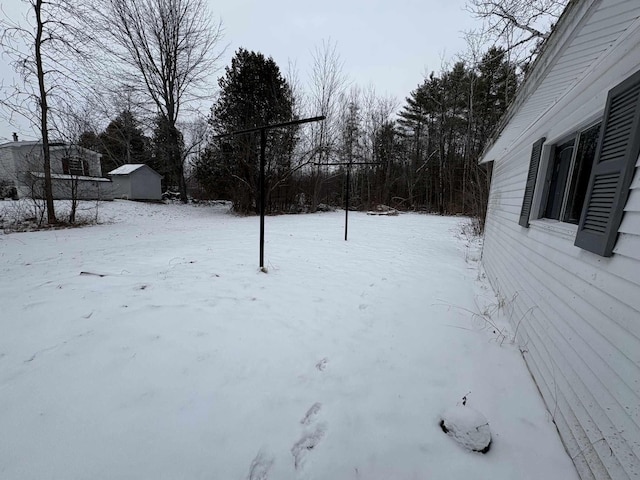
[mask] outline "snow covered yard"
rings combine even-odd
[[[496,335],[471,314],[497,301],[486,283],[478,278],[477,252],[458,236],[461,219],[409,214],[392,217],[350,214],[350,241],[342,241],[343,213],[267,217],[266,256],[269,274],[258,273],[258,219],[231,216],[222,208],[116,202],[101,204],[101,215],[113,223],[79,229],[0,235],[0,479],[493,479],[573,479],[577,477],[515,345],[496,341]],[[494,439],[486,455],[466,451],[439,428],[441,412],[460,404],[466,395],[467,404],[486,415]]]

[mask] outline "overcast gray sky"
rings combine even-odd
[[[478,24],[464,8],[465,0],[327,0],[315,1],[293,0],[210,0],[210,11],[222,19],[224,30],[223,43],[229,46],[221,61],[220,67],[227,65],[236,50],[240,47],[261,52],[272,57],[284,72],[290,60],[295,63],[303,85],[311,68],[312,52],[326,40],[333,41],[344,64],[343,72],[353,83],[365,88],[372,84],[378,94],[396,96],[400,105],[406,96],[420,83],[426,72],[440,70],[443,61],[450,61],[466,49],[462,32]],[[11,126],[4,116],[0,120],[0,143],[11,138],[11,132],[18,131],[22,138],[34,139],[39,137],[23,120]],[[21,15],[25,7],[17,0],[2,0],[1,5],[7,15]],[[3,58],[0,65],[5,84],[15,75]],[[223,68],[212,79],[212,87],[217,87],[217,79]]]

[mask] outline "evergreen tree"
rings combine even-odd
[[[388,205],[391,203],[391,193],[393,184],[401,177],[401,172],[399,168],[402,151],[395,122],[385,122],[375,134],[374,157],[378,163],[376,170],[376,202]]]
[[[95,151],[95,152],[102,153],[102,148],[99,136],[92,131],[86,130],[81,133],[78,139],[78,145],[84,148]],[[107,172],[103,170],[103,174],[106,174]]]
[[[291,89],[274,60],[259,53],[240,48],[218,82],[221,90],[219,98],[212,108],[209,122],[215,134],[222,134],[292,120],[294,103]],[[203,187],[213,196],[232,199],[236,211],[245,213],[259,210],[258,178],[259,174],[259,134],[246,134],[211,143],[196,165],[196,177]],[[290,172],[293,152],[296,140],[295,128],[269,130],[266,154],[268,184],[276,185]]]
[[[183,180],[183,173],[180,169],[176,169],[176,163],[183,164],[184,141],[182,133],[162,114],[156,117],[151,144],[152,144],[151,151],[150,166],[163,176],[163,184],[164,188],[182,194],[184,189],[182,184]]]
[[[102,161],[102,165],[103,173],[107,173],[112,170],[124,164],[128,164],[149,163],[151,159],[150,155],[149,140],[144,134],[137,119],[130,110],[124,110],[114,119],[110,122],[104,131],[98,137],[98,145],[99,151],[103,154]]]
[[[514,96],[518,85],[518,81],[515,66],[507,61],[507,53],[503,48],[492,47],[483,56],[478,67],[478,81],[474,104],[476,117],[478,122],[476,144],[476,154],[482,153],[477,149],[490,135]]]
[[[482,216],[488,193],[488,177],[486,167],[477,165],[477,160],[492,132],[514,95],[517,87],[517,79],[514,66],[507,61],[505,51],[499,48],[491,48],[482,58],[478,65],[469,66],[460,61],[439,76],[432,74],[412,92],[399,115],[398,123],[403,140],[403,147],[410,156],[402,171],[403,185],[407,186],[408,205],[416,206],[423,205],[428,209],[443,213],[464,213]]]

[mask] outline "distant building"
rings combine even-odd
[[[115,198],[120,198],[132,200],[153,201],[159,201],[162,197],[162,189],[161,184],[162,176],[146,164],[126,164],[108,173],[113,183],[113,194]]]
[[[50,147],[52,187],[54,199],[69,199],[74,197],[78,199],[89,200],[99,199],[104,200],[113,200],[111,180],[101,177],[100,154],[79,146],[61,143],[51,143]],[[38,141],[19,141],[15,133],[13,141],[0,145],[0,185],[6,189],[14,189],[18,197],[43,198],[44,166],[42,142]]]
[[[640,479],[640,167],[640,0],[571,0],[529,72],[481,160],[494,163],[486,225],[483,259],[486,274],[511,316],[518,343],[570,456],[583,479]]]

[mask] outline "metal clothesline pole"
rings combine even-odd
[[[344,240],[347,241],[348,239],[348,214],[349,210],[350,190],[350,176],[351,166],[356,165],[379,165],[375,162],[354,162],[350,161],[348,162],[324,163],[325,164],[317,163],[314,165],[333,166],[346,166],[346,184],[345,207],[345,219],[344,236]]]
[[[325,116],[314,117],[268,125],[236,131],[224,134],[214,135],[212,139],[219,139],[239,135],[257,132],[260,131],[260,174],[259,178],[260,200],[260,224],[259,267],[262,272],[267,273],[264,264],[264,250],[265,228],[265,212],[266,202],[265,159],[267,131],[272,129],[286,127],[324,120]]]
[[[345,201],[346,205],[345,212],[345,219],[344,236],[344,240],[347,241],[348,237],[348,220],[349,204],[350,182],[350,176],[351,164],[347,165],[346,182],[346,196]]]
[[[266,204],[265,181],[265,163],[266,141],[266,129],[263,127],[260,131],[261,144],[260,145],[260,176],[259,180],[260,186],[260,238],[259,266],[262,271],[264,271],[264,251],[265,229],[265,208]]]

